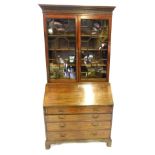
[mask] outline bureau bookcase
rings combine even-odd
[[[112,12],[115,7],[107,6],[78,6],[48,5],[40,4],[43,14],[45,45],[46,64],[47,74],[47,83],[45,87],[44,104],[43,104],[45,124],[46,138],[45,145],[48,150],[52,144],[67,142],[102,141],[106,142],[107,146],[111,146],[111,131],[112,125],[113,103],[110,84],[109,81],[110,57],[111,36]]]

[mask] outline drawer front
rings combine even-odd
[[[56,141],[71,140],[93,140],[98,139],[109,138],[110,136],[110,130],[99,130],[95,131],[91,130],[93,131],[82,131],[66,132],[48,132],[47,135],[47,139],[50,141]]]
[[[112,114],[86,114],[70,115],[66,115],[61,114],[57,115],[45,115],[45,121],[48,122],[60,122],[64,121],[62,122],[71,121],[108,121],[112,120]]]
[[[93,106],[81,107],[78,106],[74,107],[46,107],[45,110],[45,114],[79,114],[94,113],[112,113],[112,111],[113,107],[111,106]]]
[[[85,130],[92,130],[96,129],[94,130],[103,129],[111,129],[111,121],[107,121],[101,122],[93,121],[95,122],[67,122],[51,123],[46,123],[46,124],[47,131],[66,131],[70,130],[71,131],[75,131],[80,130],[78,131]]]

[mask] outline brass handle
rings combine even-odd
[[[98,126],[99,125],[98,122],[92,122],[93,127],[94,126]]]
[[[97,132],[92,132],[92,135],[95,135],[93,136],[97,135]]]
[[[59,119],[64,119],[66,117],[63,115],[59,115]]]
[[[94,108],[94,112],[95,110],[96,112],[100,110],[98,108]]]
[[[59,112],[62,113],[65,111],[63,109],[59,109]]]
[[[65,133],[61,133],[60,136],[61,137],[65,137],[67,135]]]
[[[59,126],[61,127],[65,127],[65,123],[60,123]]]
[[[98,118],[100,116],[97,114],[92,115],[93,118]]]

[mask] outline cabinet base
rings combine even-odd
[[[46,140],[45,144],[45,148],[48,149],[50,149],[52,144],[60,144],[65,143],[78,142],[76,143],[83,142],[95,142],[93,141],[101,142],[105,142],[107,146],[107,147],[111,147],[112,145],[112,139],[110,138],[111,139],[99,140],[79,140],[75,141],[77,140],[71,141],[54,141],[56,142]]]

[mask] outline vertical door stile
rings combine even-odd
[[[80,68],[81,64],[81,56],[80,58],[81,54],[80,50],[81,48],[81,28],[80,30],[81,26],[81,20],[80,16],[77,16],[77,43],[78,49],[77,53],[78,65],[78,73],[77,78],[78,76],[78,82],[79,82],[81,78],[80,74],[81,76],[81,66]]]
[[[109,23],[108,28],[109,29],[108,34],[108,39],[109,37],[108,42],[108,56],[107,69],[107,82],[109,82],[109,78],[110,66],[110,62],[111,48],[111,31],[112,21],[112,17],[109,17],[108,19]]]

